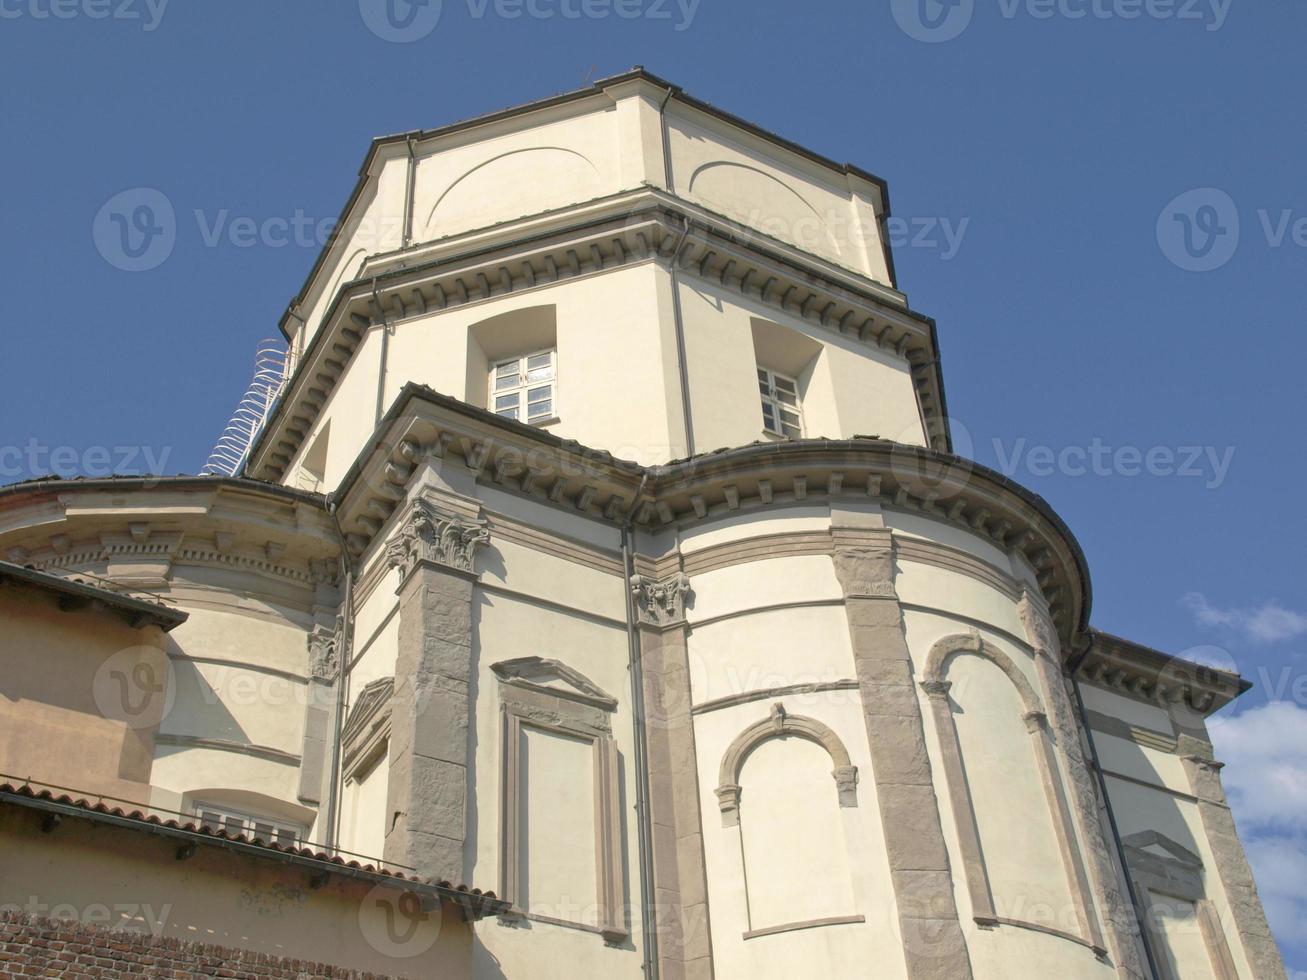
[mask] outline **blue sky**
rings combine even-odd
[[[888,180],[902,240],[895,252],[900,281],[916,308],[937,318],[959,447],[1045,495],[1078,534],[1094,570],[1095,625],[1173,652],[1192,650],[1235,666],[1258,685],[1215,730],[1239,818],[1292,970],[1307,971],[1307,596],[1297,547],[1307,531],[1302,454],[1285,441],[1301,422],[1307,246],[1302,44],[1307,6],[1276,0],[910,0],[868,4],[695,0],[454,0],[410,11],[428,34],[409,44],[379,38],[374,0],[195,3],[170,0],[0,0],[0,125],[6,208],[0,243],[0,316],[8,352],[0,430],[0,483],[55,469],[197,471],[247,380],[257,339],[269,336],[315,257],[311,246],[207,242],[205,229],[237,219],[328,219],[339,213],[371,136],[428,127],[548,95],[642,63],[703,99]],[[96,249],[91,224],[117,192],[155,187],[175,206],[181,228],[173,254],[154,270],[130,274],[108,264]]]

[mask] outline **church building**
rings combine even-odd
[[[1093,629],[1089,569],[1073,532],[1040,496],[953,452],[937,327],[899,289],[888,236],[889,188],[872,172],[825,158],[636,68],[583,89],[452,125],[374,140],[332,238],[281,321],[281,333],[204,475],[31,481],[0,489],[0,973],[71,976],[395,977],[670,980],[866,977],[912,980],[1282,980],[1285,974],[1225,797],[1205,720],[1250,687],[1243,679]]]

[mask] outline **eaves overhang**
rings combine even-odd
[[[0,488],[0,556],[16,565],[65,577],[104,578],[118,587],[121,578],[150,592],[166,588],[166,580],[178,563],[213,565],[278,579],[291,588],[311,588],[334,581],[339,572],[340,544],[324,495],[246,478],[206,476],[148,477],[85,479],[39,479]]]
[[[321,249],[300,290],[288,306],[279,323],[282,334],[288,341],[292,338],[287,322],[296,316],[295,311],[306,300],[348,221],[351,213],[372,179],[374,163],[382,153],[393,147],[419,141],[430,141],[588,99],[604,99],[606,90],[632,82],[644,82],[665,92],[675,101],[725,122],[754,136],[834,172],[855,176],[873,185],[878,199],[877,213],[882,225],[891,215],[888,185],[884,179],[867,170],[849,163],[840,163],[687,93],[680,87],[638,66],[629,71],[597,80],[589,86],[459,121],[432,129],[416,130],[374,138],[359,169],[358,178],[327,241]],[[896,282],[892,249],[886,240],[885,250],[892,285]]]
[[[130,810],[24,783],[0,782],[0,804],[35,810],[47,816],[45,825],[52,833],[65,817],[170,839],[180,844],[176,860],[182,860],[196,845],[219,848],[260,860],[299,867],[318,876],[349,878],[451,902],[463,909],[469,918],[478,919],[510,912],[510,904],[497,898],[495,894],[446,881],[432,881],[378,864],[368,864],[305,846],[283,845],[207,827],[192,821],[166,819],[138,810]]]
[[[1090,629],[1089,645],[1076,675],[1090,683],[1135,699],[1164,706],[1178,702],[1205,717],[1221,709],[1252,688],[1253,684],[1238,674],[1163,652],[1097,629]]]
[[[935,322],[909,309],[901,294],[663,191],[647,188],[482,230],[426,246],[401,258],[383,257],[374,263],[372,274],[342,285],[250,453],[246,473],[268,481],[284,479],[370,328],[576,279],[642,261],[663,262],[830,331],[905,359],[932,446],[945,453],[952,450]]]
[[[653,533],[710,519],[806,501],[871,500],[889,509],[912,512],[967,529],[1028,566],[1068,652],[1087,627],[1092,595],[1086,559],[1074,535],[1043,498],[989,468],[947,453],[878,439],[808,440],[757,443],[649,468],[491,413],[411,383],[404,388],[332,497],[350,553],[357,559],[373,554],[383,541],[423,461],[431,457],[471,473],[481,483],[601,521]]]
[[[0,560],[0,583],[13,582],[58,595],[61,611],[72,612],[88,609],[102,609],[118,615],[134,628],[156,626],[167,632],[189,619],[187,613],[162,602],[140,598],[75,578],[66,578],[5,561]]]

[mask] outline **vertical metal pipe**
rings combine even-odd
[[[349,665],[352,657],[354,586],[353,564],[350,559],[343,531],[339,522],[335,500],[328,500],[328,510],[339,540],[341,565],[344,573],[344,594],[342,602],[342,629],[338,653],[339,665],[330,741],[329,767],[329,787],[324,818],[325,844],[329,852],[337,850],[339,842],[340,748],[345,706],[348,698]]]
[[[652,822],[649,807],[650,792],[641,649],[635,623],[636,619],[635,601],[630,585],[634,573],[632,547],[633,531],[632,520],[648,479],[647,473],[642,478],[631,507],[624,519],[621,530],[621,546],[624,580],[626,620],[634,734],[636,811],[639,831],[638,850],[641,886],[641,914],[643,969],[646,980],[655,980],[658,976],[656,891],[652,873]]]

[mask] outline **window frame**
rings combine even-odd
[[[197,824],[214,831],[222,831],[229,834],[238,833],[252,839],[257,838],[267,843],[283,846],[300,846],[306,838],[307,830],[304,826],[282,818],[257,814],[223,805],[199,800],[191,804]],[[261,825],[269,827],[274,832],[268,836],[261,834],[257,828]],[[238,830],[231,825],[234,820],[241,821]],[[212,821],[206,818],[212,816],[219,819]],[[287,834],[291,835],[289,840],[283,839]]]
[[[493,360],[489,366],[487,408],[493,414],[531,425],[543,425],[558,419],[558,365],[557,346]],[[549,391],[549,412],[535,417],[530,416],[530,392],[548,387]],[[547,354],[550,358],[548,379],[529,380],[529,360]],[[517,366],[517,383],[503,388],[497,388],[500,368],[512,364]],[[498,400],[510,395],[518,396],[513,416],[498,408]]]
[[[798,379],[794,377],[758,364],[755,369],[760,391],[763,430],[768,436],[787,440],[804,438],[805,429],[803,420],[802,397]],[[786,403],[778,394],[777,379],[792,385],[793,404]],[[796,421],[790,424],[783,419],[782,413],[792,414]],[[787,425],[797,430],[797,435],[785,431]],[[774,426],[769,423],[769,412]]]

